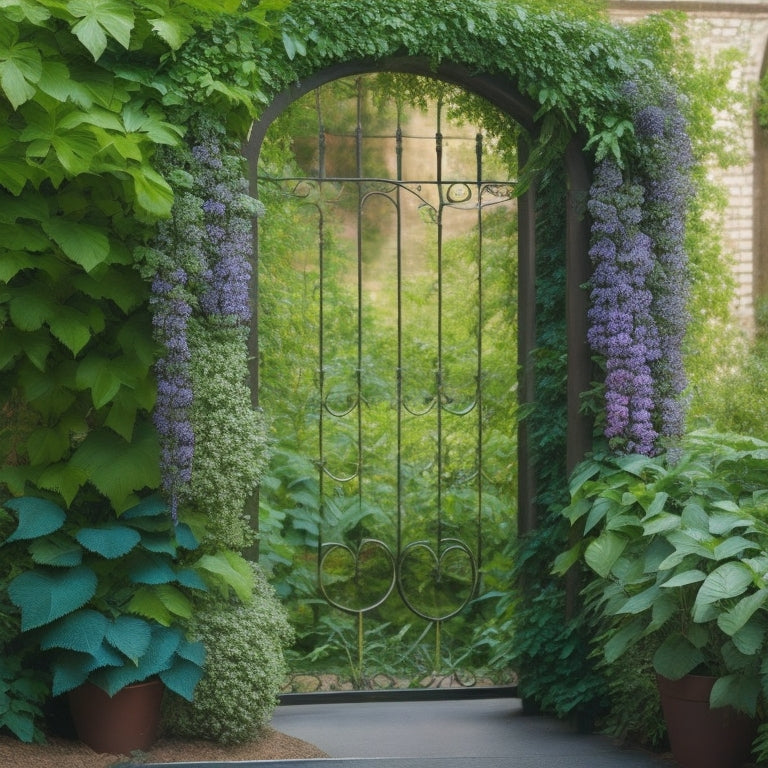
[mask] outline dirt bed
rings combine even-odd
[[[77,741],[53,737],[44,745],[25,744],[0,734],[0,767],[5,768],[108,768],[130,761],[137,763],[147,762],[162,763],[208,761],[232,761],[327,758],[328,755],[312,745],[274,730],[266,728],[262,739],[244,744],[226,747],[209,742],[160,739],[150,751],[125,755],[99,754]]]

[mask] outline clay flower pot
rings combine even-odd
[[[711,709],[709,705],[710,694],[716,677],[689,675],[674,681],[658,675],[657,682],[673,755],[682,768],[739,768],[750,758],[751,746],[756,734],[757,721],[747,715],[729,707]]]
[[[114,754],[128,754],[134,750],[146,750],[156,741],[157,736],[164,685],[159,677],[125,687],[111,697],[101,688],[88,682],[68,693],[70,709],[78,738],[96,752]]]

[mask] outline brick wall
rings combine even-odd
[[[720,116],[720,120],[737,138],[743,149],[743,162],[729,169],[712,171],[715,177],[727,190],[729,201],[723,223],[723,238],[727,255],[731,258],[737,287],[734,310],[737,317],[746,327],[751,327],[755,297],[768,294],[768,219],[763,212],[763,199],[768,200],[768,138],[754,124],[754,100],[757,84],[764,69],[768,36],[768,0],[734,1],[707,0],[609,0],[610,16],[619,23],[629,23],[651,13],[672,9],[686,12],[691,36],[702,55],[712,57],[727,49],[736,49],[743,55],[733,74],[731,86],[749,97],[744,112]]]

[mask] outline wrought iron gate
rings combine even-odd
[[[409,611],[435,626],[435,668],[440,665],[442,624],[463,611],[477,594],[483,560],[483,522],[489,478],[485,466],[487,415],[498,403],[486,401],[487,362],[484,347],[490,323],[485,303],[484,228],[488,209],[504,204],[514,217],[514,182],[484,178],[484,160],[489,150],[482,135],[443,135],[443,104],[437,103],[435,135],[417,135],[402,126],[399,113],[394,134],[364,132],[364,87],[356,79],[356,126],[346,135],[325,131],[320,90],[315,94],[319,128],[310,173],[278,177],[260,172],[259,185],[275,185],[313,212],[316,252],[301,255],[309,264],[316,347],[311,357],[316,370],[313,404],[314,456],[319,494],[319,531],[316,564],[318,592],[330,606],[356,617],[358,664],[362,666],[364,617],[397,597]],[[406,179],[407,158],[431,158],[432,174]],[[509,392],[514,401],[516,340],[492,340],[509,346]],[[389,149],[376,157],[379,173],[366,174],[371,141]],[[461,176],[452,169],[452,161],[470,144],[472,173],[464,156]],[[342,212],[344,239],[331,232],[331,216]],[[434,238],[428,245],[415,231],[414,220]]]

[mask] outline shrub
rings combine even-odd
[[[204,675],[197,687],[194,701],[190,703],[175,695],[166,697],[165,726],[169,733],[183,737],[203,738],[227,744],[241,743],[256,738],[260,730],[268,721],[277,703],[277,697],[286,673],[283,651],[294,635],[284,610],[259,569],[254,564],[255,584],[252,600],[248,604],[213,601],[195,617],[195,628],[206,649],[207,655]]]

